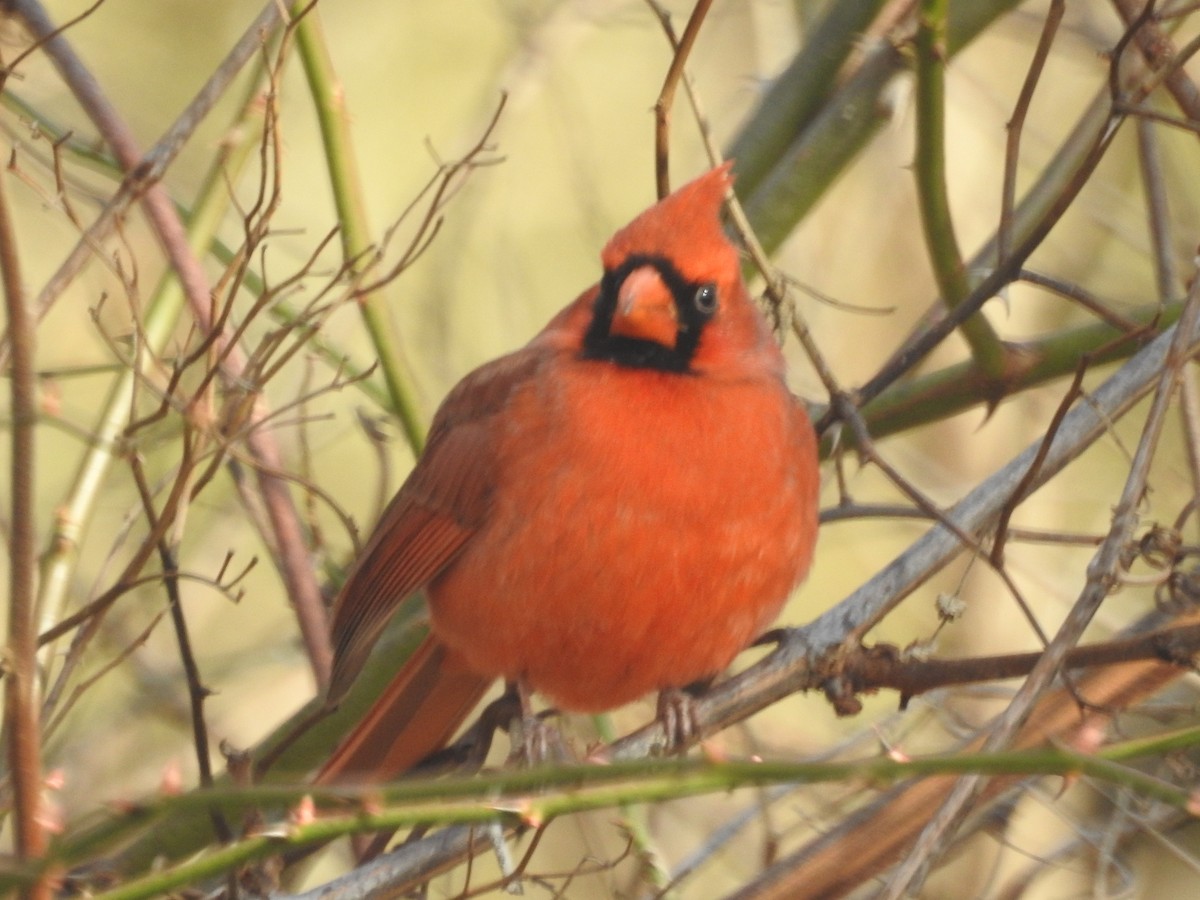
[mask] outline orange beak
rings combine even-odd
[[[667,348],[675,348],[678,328],[675,299],[658,272],[653,266],[642,266],[630,272],[621,285],[610,329],[610,334],[655,342]]]

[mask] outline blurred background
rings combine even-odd
[[[426,424],[445,392],[472,367],[520,345],[599,275],[598,252],[610,233],[654,200],[654,105],[673,54],[657,18],[642,0],[484,0],[474,3],[360,1],[316,6],[350,125],[372,242],[394,231],[385,260],[415,232],[438,165],[469,153],[507,97],[480,166],[458,181],[429,248],[380,294],[418,419]],[[902,68],[875,100],[881,124],[772,254],[776,266],[799,283],[794,303],[840,384],[851,388],[873,375],[938,297],[920,226],[912,168],[915,126],[912,75]],[[197,778],[185,686],[159,583],[137,587],[114,604],[68,681],[52,717],[45,758],[66,780],[57,797],[66,821]],[[180,587],[204,684],[211,742],[253,747],[316,690],[279,573],[224,470],[201,492],[177,530],[181,570],[209,578],[259,562],[240,584],[239,602],[196,580]],[[1118,799],[1107,785],[1078,784],[1064,798],[1050,780],[1014,801],[1001,828],[962,845],[922,896],[1169,896],[1196,874],[1196,828],[1132,835],[1118,856],[1097,857],[1106,818]],[[43,422],[38,433],[38,531],[46,536],[62,511],[165,259],[137,208],[49,309],[38,332]],[[257,0],[106,0],[66,36],[144,148],[158,141],[261,8]],[[12,162],[8,176],[27,288],[39,292],[116,186],[110,171],[71,153],[51,152],[50,126],[68,132],[77,147],[98,146],[96,130],[42,54],[32,55],[9,80],[1,119]],[[366,533],[414,459],[397,419],[357,385],[325,392],[336,370],[325,356],[300,351],[266,385],[285,468],[319,487]],[[972,256],[997,230],[1008,124],[1045,20],[1046,3],[1011,4],[947,65],[946,143],[951,210],[963,255]],[[894,693],[866,698],[862,715],[841,720],[821,696],[793,696],[719,738],[709,752],[793,759],[947,750],[1002,708],[1012,683],[919,697],[901,714]],[[1028,264],[1125,312],[1160,302],[1134,128],[1127,124],[1074,204]],[[666,870],[682,867],[720,826],[745,815],[732,840],[710,853],[679,895],[720,897],[754,875],[774,853],[828,827],[863,797],[861,784],[749,792],[658,805],[644,814]],[[278,204],[249,271],[271,285],[310,268],[282,299],[301,307],[335,280],[343,257],[337,239],[322,244],[339,222],[312,97],[297,58],[278,69]],[[809,0],[715,0],[688,64],[715,146],[727,151],[758,109],[768,87],[835,4]],[[886,438],[876,449],[937,504],[950,504],[1043,433],[1069,383],[1069,377]],[[956,657],[1039,649],[1039,640],[997,577],[966,556],[910,598],[869,637]],[[1033,184],[1108,78],[1107,56],[1124,29],[1109,3],[1070,4],[1024,124],[1016,176],[1018,197]],[[1136,414],[1019,510],[1013,524],[1097,538],[1106,532],[1140,430]],[[848,594],[928,528],[923,521],[864,516],[824,527],[813,572],[781,620],[801,625]],[[126,463],[119,458],[103,476],[70,564],[60,617],[107,590],[146,528]],[[1050,634],[1081,589],[1093,546],[1013,542],[1006,568]],[[1200,229],[1196,134],[1163,126],[1154,130],[1169,190],[1171,248],[1182,294]],[[164,182],[184,210],[195,203],[216,153],[243,137],[232,125],[251,81],[243,73],[188,141]],[[584,859],[617,859],[626,842],[609,811],[557,821],[533,862],[538,872],[570,872]],[[1030,285],[1012,285],[985,313],[1004,339],[1023,342],[1091,319],[1077,307]],[[1178,419],[1170,420],[1141,517],[1172,521],[1195,488]],[[296,488],[317,564],[331,585],[354,553],[351,535],[329,504]],[[358,371],[372,366],[376,353],[354,302],[344,302],[320,321],[320,338]],[[676,185],[709,167],[696,120],[681,90],[672,115],[671,172]],[[174,413],[137,435],[150,482],[165,486],[178,462],[180,427]],[[643,861],[631,858],[572,883],[567,896],[648,895]],[[229,249],[243,242],[243,213],[259,194],[260,161],[255,154],[225,188],[236,199],[216,233]],[[840,461],[847,494],[860,504],[905,502],[884,477],[849,454]],[[1092,629],[1100,640],[1153,606],[1153,586],[1130,586],[1109,599]],[[792,388],[820,411],[828,396],[794,337],[786,342]],[[269,337],[280,319],[251,313],[249,288],[233,304],[250,346]],[[923,366],[929,372],[966,357],[965,344],[954,335]],[[613,713],[614,729],[627,732],[654,715],[650,702]],[[1163,702],[1167,717],[1195,709],[1190,676]],[[167,374],[150,373],[133,407],[149,413]],[[938,595],[964,600],[962,619],[939,629]],[[83,12],[87,3],[53,0],[46,8],[57,23]],[[13,20],[4,28],[6,62],[29,41]],[[163,356],[196,344],[185,315]],[[844,500],[828,463],[823,505]],[[905,45],[912,28],[903,25],[871,40]],[[596,738],[592,721],[571,722],[581,746]],[[665,2],[681,31],[692,4]],[[204,263],[215,284],[227,268],[215,252]],[[438,882],[445,896],[463,889],[461,872]],[[1085,382],[1092,387],[1112,369],[1095,368]],[[346,865],[328,860],[312,880]],[[1046,852],[1038,878],[1021,880]],[[1124,722],[1132,734],[1152,720]]]

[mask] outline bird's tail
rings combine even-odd
[[[482,698],[494,679],[480,675],[468,669],[458,656],[432,637],[426,637],[359,723],[339,745],[314,779],[319,784],[353,781],[378,782],[393,778],[414,767],[429,755],[444,747]]]

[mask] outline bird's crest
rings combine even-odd
[[[630,255],[659,256],[669,260],[687,280],[719,280],[739,271],[737,253],[725,235],[720,223],[721,206],[733,180],[730,170],[733,162],[726,162],[683,186],[642,213],[613,236],[601,254],[605,270],[616,270]]]

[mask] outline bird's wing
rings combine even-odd
[[[496,474],[494,430],[511,394],[534,375],[546,352],[528,347],[486,365],[465,377],[445,399],[434,421],[424,454],[381,518],[336,601],[333,612],[332,635],[335,656],[328,698],[332,703],[340,699],[356,677],[397,604],[443,571],[487,517]]]

